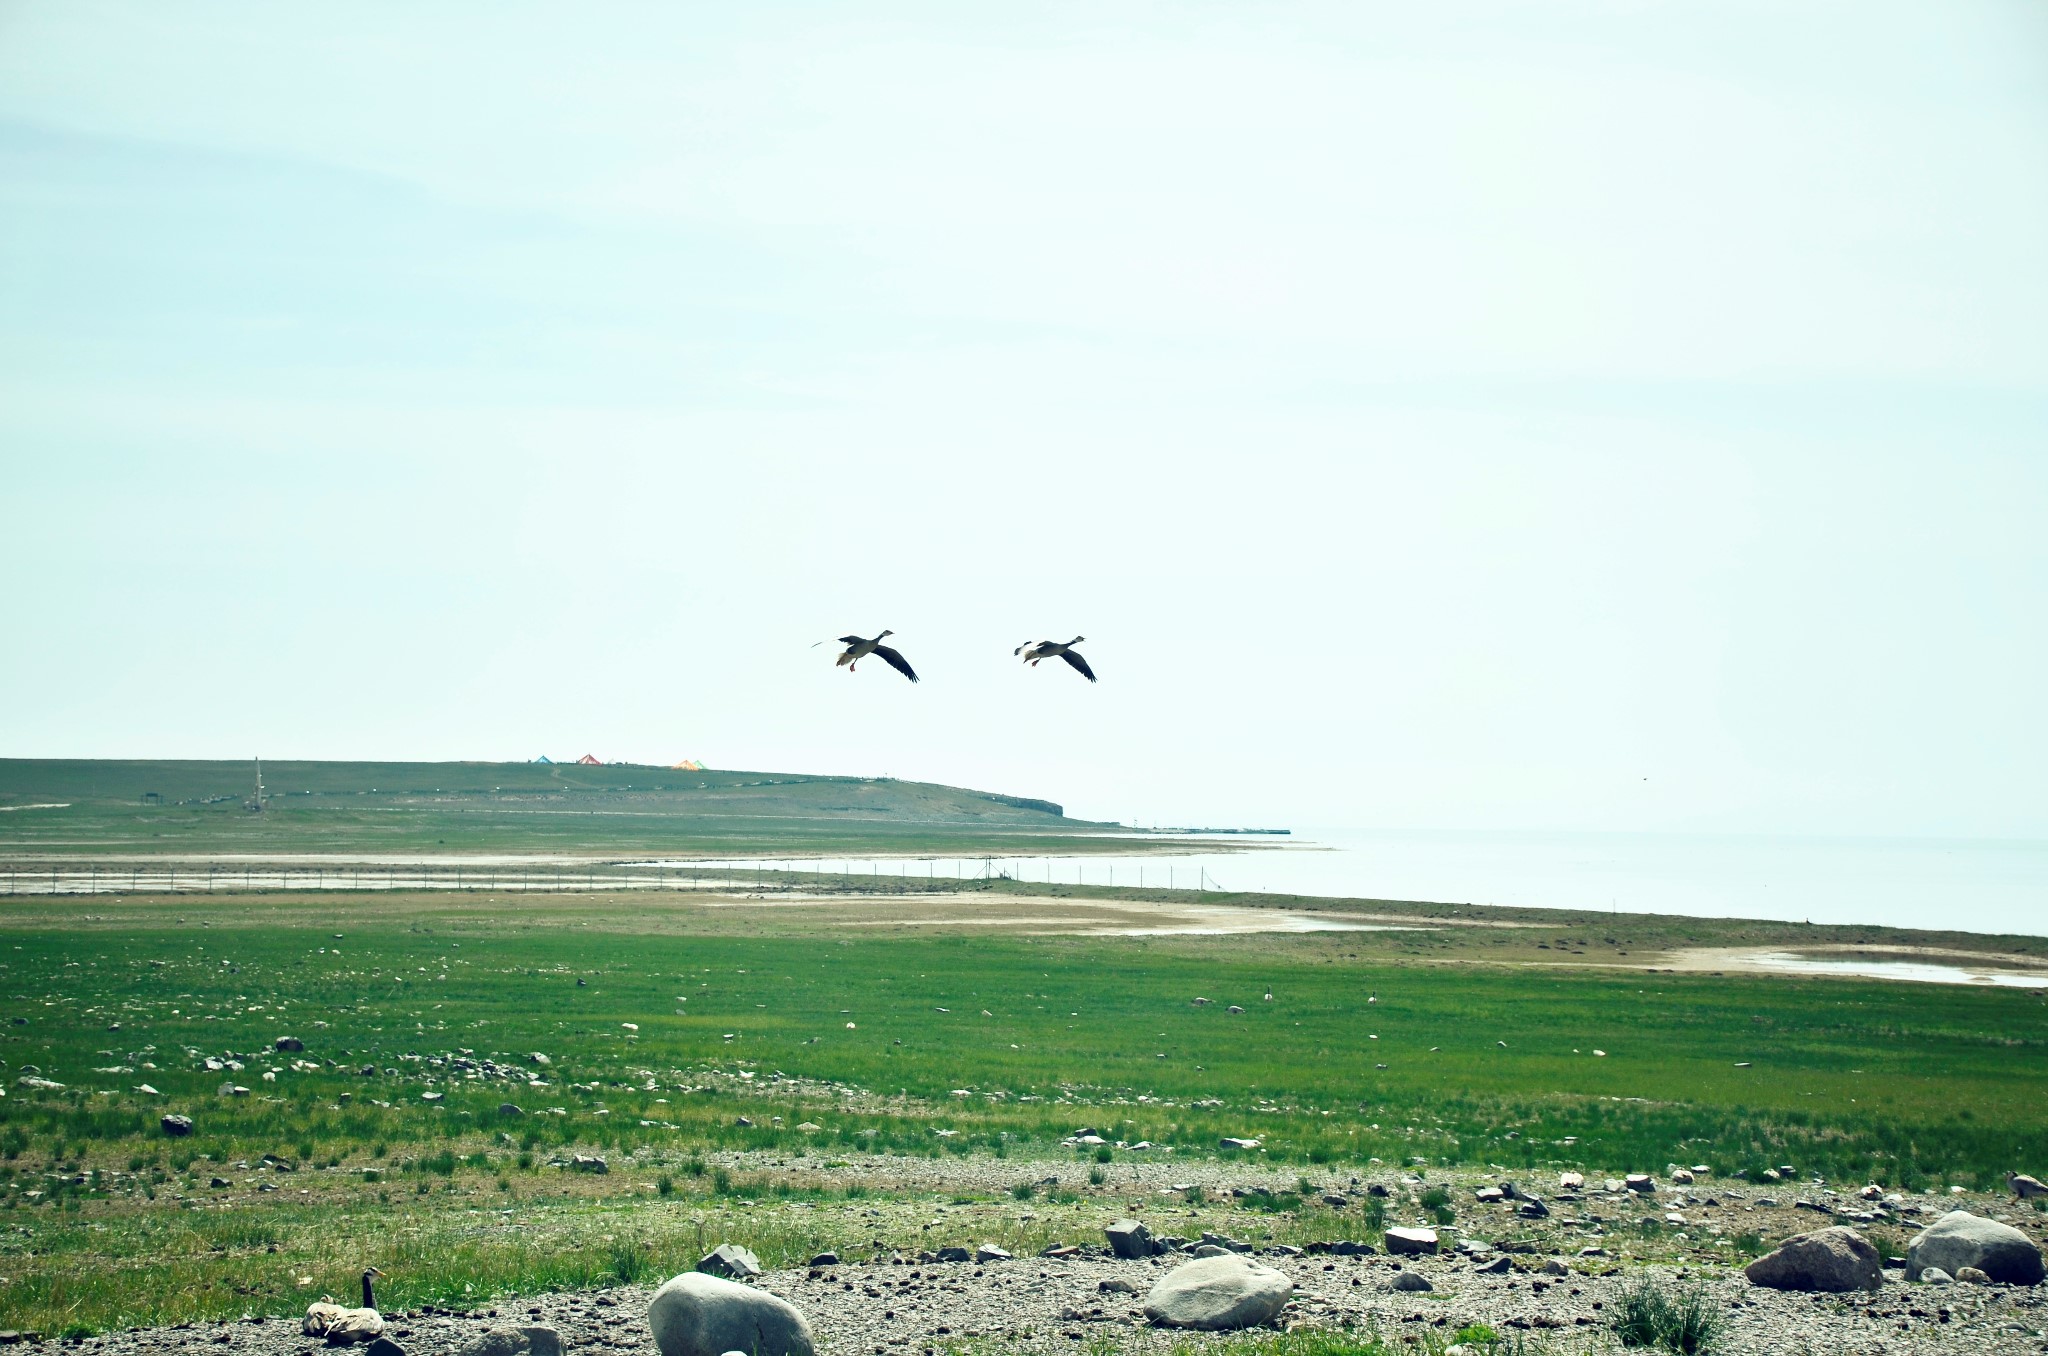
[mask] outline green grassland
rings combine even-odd
[[[703,855],[938,852],[953,855],[1129,850],[1104,834],[1115,826],[1069,819],[1051,802],[913,782],[758,772],[686,771],[648,766],[465,762],[443,763],[265,762],[263,776],[268,798],[262,814],[244,809],[256,782],[251,761],[0,760],[0,806],[62,806],[0,812],[0,854],[12,857],[136,854],[189,855],[264,853],[558,853],[586,857],[672,853]]]
[[[298,1274],[339,1292],[351,1266],[394,1263],[394,1303],[585,1283],[676,1265],[712,1234],[748,1241],[777,1263],[812,1249],[928,1245],[935,1202],[878,1188],[890,1164],[961,1155],[1015,1162],[1020,1185],[1064,1160],[1063,1185],[1025,1221],[1000,1191],[959,1198],[979,1234],[1028,1246],[1087,1239],[1124,1208],[1114,1174],[1127,1149],[1076,1163],[1061,1140],[1085,1125],[1158,1154],[1321,1178],[1422,1161],[1426,1171],[1575,1167],[1614,1173],[1704,1162],[1722,1175],[1774,1166],[1905,1187],[1996,1186],[2010,1166],[2048,1162],[2048,1007],[2035,991],[1655,972],[1585,961],[1532,966],[1395,932],[1247,938],[991,936],[904,926],[824,929],[793,908],[708,910],[682,896],[494,897],[481,893],[385,896],[320,895],[12,900],[0,918],[0,1319],[50,1329],[302,1307]],[[1285,1193],[1235,1210],[1283,1241],[1337,1228]],[[615,1170],[590,1178],[550,1165],[576,1152],[605,1154]],[[191,1115],[191,1138],[163,1138],[163,1113]],[[265,1153],[294,1166],[251,1188]],[[1219,1149],[1224,1135],[1259,1137],[1259,1152]],[[456,1060],[492,1061],[517,1076],[486,1077]],[[741,1150],[754,1166],[737,1176],[717,1165]]]

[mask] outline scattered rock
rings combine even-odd
[[[1255,1150],[1260,1147],[1261,1141],[1255,1138],[1237,1137],[1222,1137],[1219,1142],[1220,1147],[1244,1150]]]
[[[836,1253],[827,1251],[814,1255],[807,1264],[813,1268],[820,1268],[835,1267],[840,1265],[840,1258]]]
[[[1279,1314],[1293,1293],[1293,1284],[1282,1272],[1233,1253],[1192,1261],[1171,1271],[1154,1286],[1143,1307],[1147,1318],[1158,1325],[1215,1331],[1240,1329],[1264,1324]]]
[[[305,1048],[303,1041],[299,1038],[290,1036],[283,1036],[276,1039],[274,1043],[275,1050],[279,1052],[302,1052]]]
[[[951,1246],[941,1248],[934,1254],[936,1261],[948,1263],[965,1263],[973,1260],[973,1254],[963,1247]]]
[[[563,1346],[555,1328],[540,1325],[518,1326],[499,1324],[492,1326],[461,1349],[462,1356],[562,1356]]]
[[[404,1347],[387,1335],[380,1335],[369,1343],[365,1349],[366,1356],[407,1356]]]
[[[757,1256],[744,1247],[724,1242],[697,1263],[696,1271],[714,1276],[734,1278],[749,1278],[761,1276],[763,1269]]]
[[[498,1113],[501,1117],[508,1118],[522,1117],[526,1114],[521,1107],[513,1103],[508,1102],[499,1104]]]
[[[1203,1243],[1191,1250],[1191,1255],[1196,1259],[1228,1255],[1230,1250],[1213,1243]]]
[[[1403,1271],[1395,1276],[1390,1285],[1391,1290],[1405,1292],[1427,1292],[1434,1289],[1433,1285],[1423,1276],[1413,1271]]]
[[[1137,1287],[1128,1280],[1118,1279],[1111,1279],[1098,1282],[1098,1292],[1105,1293],[1137,1294]]]
[[[1681,1167],[1674,1167],[1669,1172],[1670,1179],[1674,1184],[1689,1185],[1695,1182],[1695,1175],[1691,1170]]]
[[[1388,1253],[1397,1256],[1434,1255],[1438,1252],[1439,1238],[1435,1230],[1424,1228],[1394,1227],[1384,1230],[1383,1241]]]
[[[1952,1211],[1910,1241],[1908,1252],[1908,1278],[1917,1277],[1925,1267],[1939,1267],[1960,1280],[1963,1267],[1975,1267],[2001,1283],[2033,1286],[2044,1280],[2043,1253],[2027,1236],[2011,1226],[1961,1211]]]
[[[1775,1289],[1808,1292],[1842,1292],[1861,1289],[1876,1290],[1882,1283],[1882,1259],[1877,1249],[1853,1229],[1835,1226],[1788,1238],[1778,1249],[1750,1263],[1743,1272],[1751,1284]]]
[[[609,1172],[607,1160],[601,1156],[578,1153],[572,1156],[569,1167],[575,1171],[603,1175]]]
[[[984,1243],[976,1251],[974,1259],[977,1263],[987,1263],[1012,1260],[1012,1254],[994,1244]]]
[[[1550,1258],[1544,1263],[1541,1270],[1546,1276],[1561,1277],[1570,1275],[1570,1267],[1560,1259]]]
[[[1978,1268],[1970,1266],[1963,1266],[1957,1271],[1955,1279],[1958,1283],[1988,1285],[1993,1283],[1992,1277],[1986,1272]]]
[[[1545,1203],[1539,1199],[1529,1198],[1517,1207],[1516,1214],[1520,1217],[1530,1219],[1541,1219],[1549,1217],[1551,1212]]]
[[[1585,1177],[1580,1172],[1565,1172],[1560,1174],[1559,1183],[1560,1189],[1569,1190],[1583,1189]]]
[[[649,1302],[647,1325],[662,1356],[720,1356],[734,1350],[754,1356],[815,1356],[816,1346],[809,1324],[795,1307],[773,1295],[699,1272],[678,1275],[660,1287]]]
[[[1922,1270],[1917,1278],[1921,1283],[1934,1286],[1949,1286],[1955,1283],[1954,1277],[1940,1267],[1927,1267]]]
[[[2008,1186],[2019,1200],[2048,1197],[2048,1185],[2032,1175],[2017,1173],[2011,1173],[2008,1178]]]
[[[1143,1223],[1130,1219],[1124,1219],[1111,1224],[1105,1231],[1110,1246],[1116,1257],[1127,1260],[1143,1258],[1152,1255],[1149,1230]]]
[[[1654,1194],[1657,1188],[1655,1181],[1649,1174],[1636,1173],[1627,1175],[1624,1181],[1624,1186],[1628,1191],[1643,1194]]]
[[[1499,1255],[1474,1267],[1475,1273],[1492,1275],[1510,1273],[1513,1269],[1513,1265],[1510,1259],[1504,1255]]]
[[[162,1117],[159,1122],[162,1133],[170,1137],[184,1137],[193,1134],[194,1124],[189,1117],[177,1114],[169,1114]]]

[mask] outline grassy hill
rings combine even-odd
[[[466,762],[420,763],[283,761],[264,763],[265,809],[248,811],[256,780],[251,761],[67,760],[0,759],[0,853],[15,857],[103,854],[538,852],[592,855],[663,853],[852,853],[1088,850],[1083,840],[1113,826],[1067,819],[1053,802],[917,782],[735,771],[686,771],[648,766]]]

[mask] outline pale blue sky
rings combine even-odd
[[[897,774],[1051,796],[1088,815],[1210,822],[2048,836],[2048,9],[2036,3],[579,6],[0,3],[0,634],[0,755],[702,758],[718,766]],[[928,681],[836,672],[812,639],[890,626]],[[1014,665],[1018,641],[1082,632],[1103,683]]]

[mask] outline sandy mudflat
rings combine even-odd
[[[1809,977],[1883,978],[1913,982],[1955,983],[2021,987],[2048,987],[2048,968],[2028,965],[2023,958],[1957,949],[1892,945],[1872,946],[1841,946],[1808,948],[1774,947],[1696,948],[1673,951],[1655,959],[1659,967],[1682,972],[1733,973]]]

